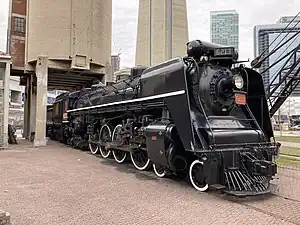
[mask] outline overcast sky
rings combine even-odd
[[[276,22],[279,17],[287,15],[296,15],[300,9],[300,0],[215,0],[187,0],[188,19],[189,29],[189,40],[198,39],[209,41],[210,37],[210,31],[209,16],[211,10],[225,10],[234,9],[238,11],[240,23],[240,39],[239,37],[240,60],[244,59],[247,60],[248,58],[253,59],[253,26],[261,24],[271,24]],[[121,52],[121,67],[134,66],[137,24],[138,0],[113,0],[113,20],[112,53],[116,53]],[[0,11],[0,50],[5,51],[8,9],[8,0],[0,0],[1,4]]]

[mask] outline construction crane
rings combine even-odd
[[[259,56],[254,59],[251,63],[252,68],[260,68],[263,63],[271,57],[275,53],[285,48],[282,54],[276,59],[274,63],[268,66],[267,68],[260,72],[262,75],[281,62],[286,59],[286,60],[283,64],[277,71],[274,75],[273,78],[266,88],[268,102],[271,118],[281,106],[284,102],[291,94],[293,92],[300,82],[300,42],[299,40],[300,34],[300,28],[296,26],[300,23],[300,20],[294,24],[292,28],[287,31],[290,26],[300,13],[300,11],[287,25],[277,36],[273,41]],[[279,37],[279,36],[285,32],[285,37],[275,46],[273,50],[268,53],[270,47]],[[287,52],[288,49],[295,41],[299,41],[299,42],[293,49]],[[289,34],[293,34],[285,42],[284,40]]]

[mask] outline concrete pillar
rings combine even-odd
[[[46,144],[46,126],[47,104],[47,91],[48,69],[48,57],[44,56],[39,56],[37,60],[36,69],[37,86],[36,89],[36,113],[35,132],[34,147],[45,146]]]
[[[35,74],[31,74],[29,78],[29,108],[29,127],[28,138],[32,143],[34,140],[36,125],[36,78]]]
[[[7,148],[8,146],[8,123],[9,103],[9,89],[10,69],[11,58],[10,56],[6,56],[0,55],[0,148]]]
[[[186,0],[139,0],[138,27],[136,45],[136,54],[135,65],[145,65],[143,66],[155,65],[169,59],[170,57],[185,56],[186,54],[186,44],[188,41],[188,32],[187,11]]]
[[[25,89],[24,107],[24,117],[23,122],[24,120],[23,129],[23,138],[28,139],[29,135],[30,119],[30,77],[27,77],[27,79]]]

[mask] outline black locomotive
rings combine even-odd
[[[163,177],[170,173],[187,177],[195,189],[199,191],[205,191],[209,188],[221,190],[234,195],[255,195],[269,193],[271,189],[271,179],[277,172],[277,167],[273,160],[278,154],[280,144],[273,141],[273,134],[262,77],[259,73],[241,64],[237,65],[238,53],[232,48],[196,40],[187,43],[187,57],[177,57],[152,67],[135,67],[131,69],[131,77],[116,84],[106,86],[98,84],[86,89],[58,96],[57,100],[49,111],[52,115],[52,124],[48,126],[49,136],[78,148],[88,147],[93,154],[99,152],[105,159],[111,156],[119,163],[123,163],[129,155],[132,162],[138,170],[147,170],[152,164],[155,173],[158,177]]]

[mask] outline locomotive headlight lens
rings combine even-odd
[[[235,75],[233,78],[234,85],[239,89],[242,89],[244,85],[244,81],[242,77],[239,75]]]

